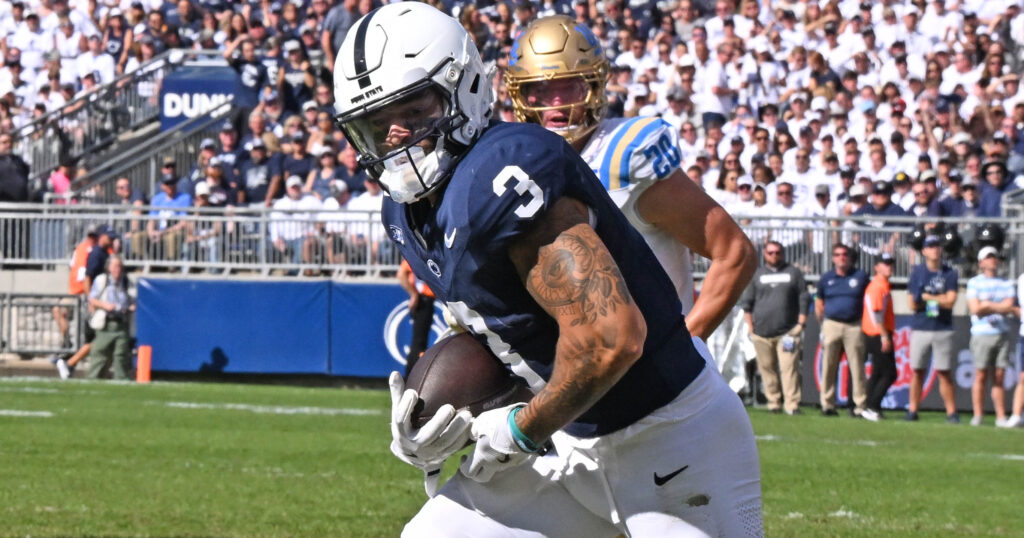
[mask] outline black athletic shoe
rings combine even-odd
[[[830,409],[823,409],[821,413],[822,413],[823,416],[833,417],[838,416],[838,414],[837,410],[833,408],[828,408]]]
[[[959,424],[961,423],[959,415],[955,413],[946,416],[946,423],[951,424]]]
[[[918,421],[919,417],[917,412],[908,411],[905,416],[904,419],[906,421]]]

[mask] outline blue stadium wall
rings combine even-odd
[[[404,370],[404,359],[411,336],[411,324],[406,303],[408,295],[396,284],[359,284],[324,281],[213,281],[140,278],[136,321],[138,344],[153,346],[152,366],[155,371],[225,373],[306,374],[384,378],[393,370]],[[894,341],[899,377],[882,404],[886,408],[905,408],[912,374],[909,362],[910,317],[898,316]],[[974,369],[968,346],[970,319],[958,315],[955,319],[956,397],[961,409],[969,408]],[[818,404],[822,364],[817,322],[809,315],[802,363],[803,403]],[[928,369],[923,409],[942,409],[936,373]],[[837,399],[841,406],[849,400],[849,378],[844,367],[839,373]],[[436,310],[430,343],[445,329],[440,310]],[[1007,373],[1007,388],[1012,388],[1018,376],[1012,367]],[[986,410],[992,406],[986,396]]]
[[[354,284],[325,281],[297,282],[293,281],[257,282],[180,280],[149,278],[138,281],[137,343],[152,346],[152,368],[157,371],[227,373],[298,374],[370,377],[386,377],[391,371],[404,369],[404,358],[411,336],[411,324],[406,303],[408,296],[399,286],[384,284]],[[436,311],[431,342],[444,330],[441,315]]]

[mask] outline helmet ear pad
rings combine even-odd
[[[560,15],[533,20],[517,37],[513,43],[504,80],[518,121],[542,123],[543,111],[561,108],[571,115],[574,109],[582,108],[583,114],[578,123],[558,132],[571,143],[590,134],[604,118],[608,103],[605,90],[610,74],[610,65],[599,42],[589,28],[566,16]],[[584,100],[555,107],[532,106],[522,93],[526,84],[574,77],[582,78],[588,84],[588,91]]]

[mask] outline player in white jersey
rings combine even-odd
[[[721,277],[744,265],[745,252],[714,252],[707,249],[702,240],[703,230],[713,226],[717,233],[743,233],[722,208],[687,178],[681,166],[678,135],[669,123],[657,117],[604,119],[607,103],[605,88],[609,65],[597,39],[588,27],[565,16],[551,16],[535,20],[515,40],[511,49],[505,80],[518,120],[540,124],[566,138],[593,170],[630,222],[643,236],[676,287],[690,332],[706,340],[728,312],[742,291]],[[699,298],[695,303],[690,250],[713,260]],[[714,216],[709,220],[702,217],[709,212]]]

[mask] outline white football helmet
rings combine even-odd
[[[348,141],[354,146],[360,163],[396,202],[409,203],[421,199],[441,184],[461,154],[484,130],[491,116],[494,99],[493,81],[494,71],[486,72],[472,37],[456,20],[426,4],[418,2],[399,2],[385,5],[360,18],[350,29],[337,55],[334,73],[337,120]],[[386,110],[401,110],[416,102],[427,102],[422,114],[411,114],[414,123],[401,126],[412,134],[396,148],[386,142],[394,117],[387,119]],[[418,144],[425,139],[434,142],[429,154]]]

